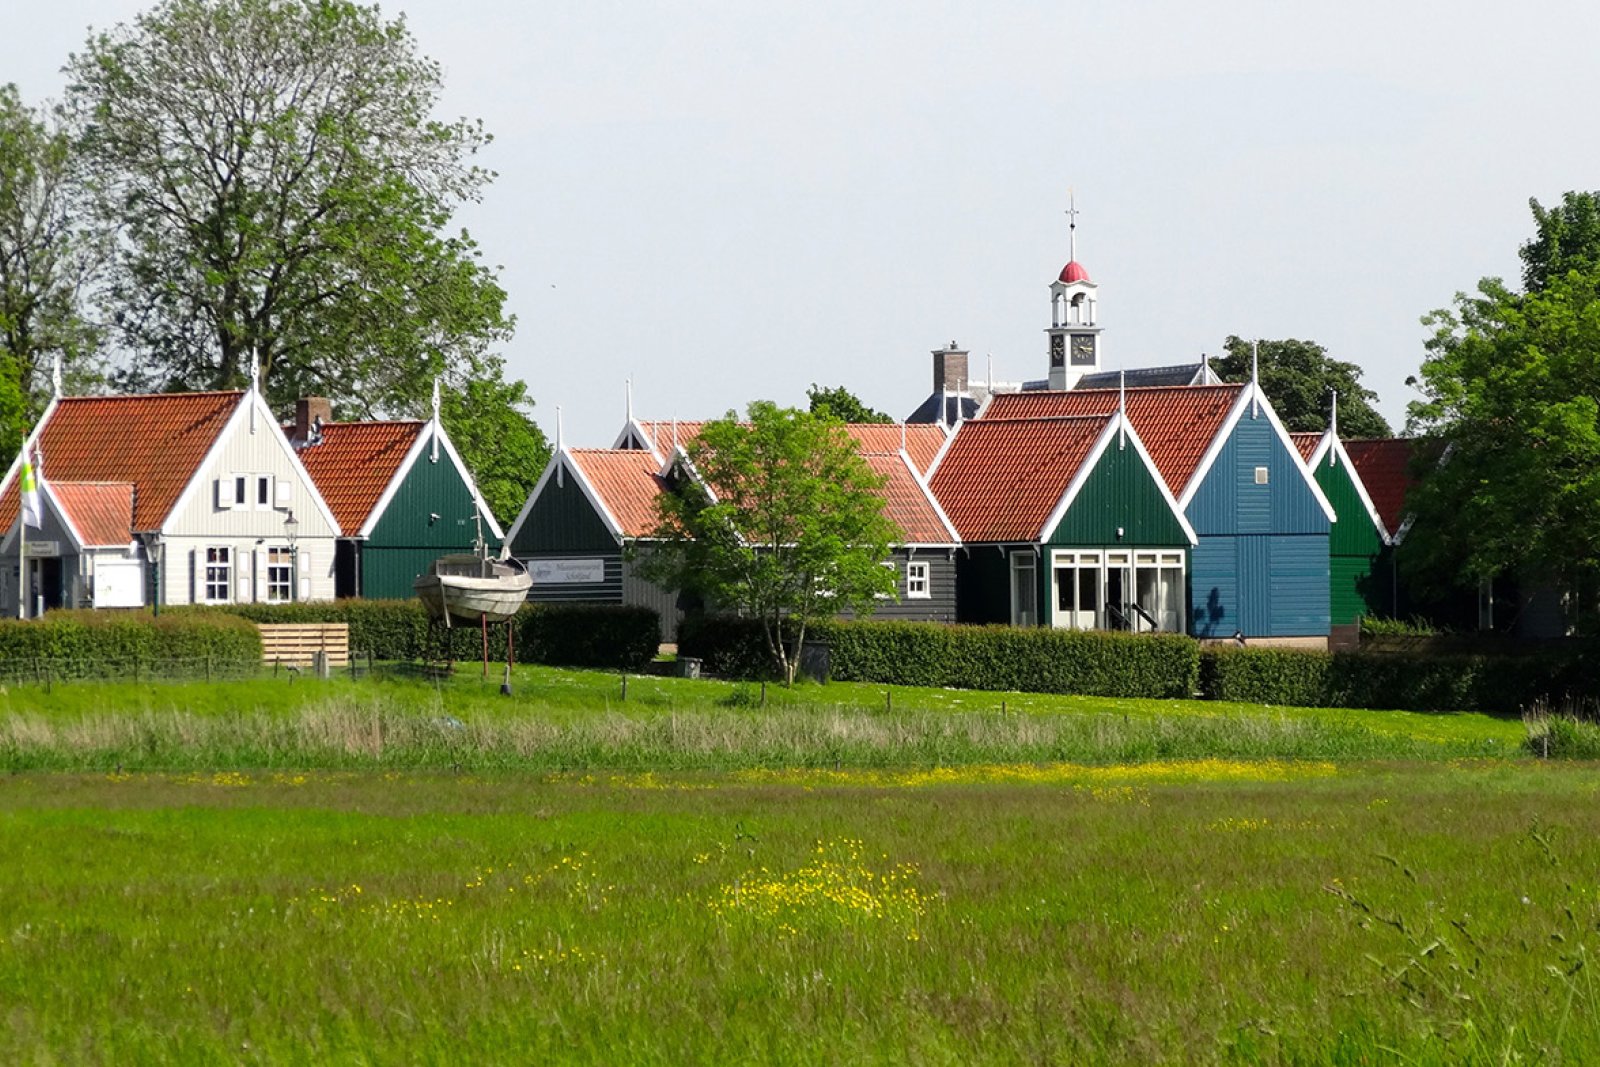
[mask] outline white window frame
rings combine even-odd
[[[905,599],[931,599],[931,564],[927,561],[910,560],[906,562],[905,577]]]
[[[1038,562],[1031,548],[1010,553],[1009,577],[1010,587],[1011,625],[1016,626],[1026,626],[1030,627],[1039,625]],[[1017,597],[1019,573],[1025,571],[1031,576],[1030,584],[1033,606],[1030,619],[1023,611]]]
[[[1186,562],[1183,551],[1099,549],[1095,550],[1052,550],[1051,558],[1052,625],[1065,629],[1111,629],[1114,623],[1107,606],[1112,596],[1113,577],[1118,575],[1123,593],[1118,607],[1128,628],[1137,632],[1183,632],[1185,623]],[[1080,603],[1083,575],[1092,575],[1095,602],[1090,606]],[[1147,586],[1149,603],[1140,602],[1140,577],[1154,572],[1153,584]],[[1132,607],[1136,603],[1155,619],[1154,626]]]
[[[265,576],[263,595],[267,603],[288,603],[294,601],[294,552],[288,545],[268,545],[265,550],[266,555]]]
[[[880,561],[880,566],[896,574],[897,584],[896,592],[892,593],[875,593],[874,598],[880,600],[893,600],[898,599],[898,568],[896,563],[893,559]]]
[[[220,545],[207,545],[201,550],[204,554],[199,577],[201,603],[218,604],[234,602],[234,589],[233,584],[236,567],[236,554],[232,546]],[[220,598],[212,595],[218,587],[226,594]]]

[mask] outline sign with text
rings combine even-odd
[[[60,542],[56,540],[27,540],[26,545],[26,552],[29,558],[46,557],[56,557],[60,555]]]
[[[536,559],[527,561],[528,570],[534,584],[599,584],[605,581],[605,560],[596,558],[560,558],[556,559]]]

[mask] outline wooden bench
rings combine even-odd
[[[349,624],[333,624],[257,624],[261,637],[264,662],[305,667],[312,666],[313,653],[326,653],[330,667],[344,667],[349,665]]]

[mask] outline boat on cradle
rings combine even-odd
[[[482,548],[478,552],[447,555],[435,560],[427,573],[418,576],[413,586],[430,618],[449,627],[459,623],[478,625],[509,620],[526,601],[533,580],[520,562],[508,556],[491,558]]]

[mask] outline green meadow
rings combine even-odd
[[[1521,722],[1466,716],[1229,707],[830,686],[777,691],[679,680],[619,677],[526,668],[509,701],[471,675],[440,684],[405,677],[188,685],[21,687],[0,700],[0,1063],[908,1062],[1219,1063],[1575,1063],[1600,1061],[1600,1017],[1591,959],[1600,948],[1600,783],[1596,766],[1526,756]]]

